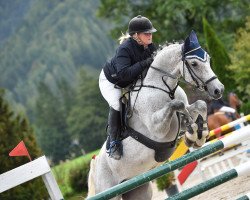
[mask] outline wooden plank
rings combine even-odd
[[[179,181],[180,185],[184,185],[183,184],[194,170],[198,164],[198,161],[194,161],[190,163],[183,167],[182,171],[181,171],[177,177]]]
[[[63,198],[63,197],[60,190],[54,177],[52,173],[53,172],[49,172],[43,175],[42,176],[44,182],[51,198],[53,200],[62,200]]]
[[[35,160],[11,170],[0,175],[0,193],[17,186],[28,181],[47,173],[50,172],[50,167],[47,161],[45,156],[43,156]]]
[[[185,155],[189,148],[186,146],[184,140],[182,139],[180,143],[172,155],[169,160],[172,161],[184,155]]]

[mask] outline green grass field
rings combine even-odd
[[[68,178],[70,170],[76,166],[88,161],[91,160],[92,156],[98,154],[100,150],[96,150],[83,156],[81,156],[72,160],[67,161],[63,163],[53,167],[52,170],[53,173],[57,182],[64,197],[65,198],[66,197],[70,200],[83,199],[84,193],[80,194],[75,194],[71,187],[70,187]]]

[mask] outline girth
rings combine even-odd
[[[154,157],[157,162],[162,162],[167,160],[172,154],[175,149],[176,139],[174,141],[170,142],[159,142],[152,140],[135,130],[130,127],[126,127],[128,128],[122,133],[124,139],[128,137],[129,136],[133,138],[147,147],[151,149],[155,150],[155,155]]]
[[[154,157],[156,162],[163,162],[165,161],[171,156],[175,149],[175,145],[180,131],[180,113],[176,112],[177,117],[178,121],[178,130],[176,136],[176,137],[173,141],[169,142],[158,142],[151,139],[142,134],[130,127],[129,128],[128,121],[128,116],[131,111],[130,108],[131,108],[130,101],[130,91],[128,94],[128,100],[125,96],[125,94],[120,98],[121,112],[121,122],[123,129],[121,135],[121,140],[122,140],[130,136],[142,144],[149,148],[154,150],[155,151],[155,155]],[[125,98],[124,101],[121,99]]]

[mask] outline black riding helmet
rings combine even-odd
[[[147,18],[140,15],[138,15],[138,16],[131,19],[128,26],[128,31],[129,35],[133,35],[135,33],[152,33],[157,31],[153,26],[150,20]]]

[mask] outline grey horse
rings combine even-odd
[[[129,126],[151,140],[162,144],[164,143],[169,144],[175,143],[179,130],[185,131],[184,136],[187,144],[192,146],[199,147],[203,145],[208,135],[207,122],[206,124],[207,114],[207,107],[205,101],[199,100],[189,105],[186,94],[182,88],[178,85],[181,76],[187,84],[191,84],[197,87],[201,90],[206,90],[209,96],[215,99],[220,98],[224,90],[224,86],[215,75],[210,66],[210,57],[200,46],[196,35],[193,30],[182,44],[177,43],[166,46],[158,51],[150,68],[148,69],[147,74],[142,83],[138,80],[137,85],[140,89],[131,92],[131,104],[133,107],[133,113],[128,122]],[[88,193],[88,197],[92,196],[133,177],[137,175],[145,172],[162,164],[163,160],[157,161],[156,156],[156,150],[149,148],[132,137],[127,137],[122,141],[124,154],[120,160],[115,160],[109,157],[106,151],[106,142],[102,147],[98,156],[92,159],[88,182],[89,189]],[[116,200],[120,199],[129,200],[148,200],[152,198],[152,194],[151,183],[149,182],[125,194],[112,198]],[[198,126],[195,122],[200,115],[203,121],[202,128],[199,136],[198,132]],[[169,158],[174,150],[174,146],[172,146],[167,153],[165,160]],[[183,116],[178,118],[178,113]],[[165,149],[168,151],[168,145]]]

